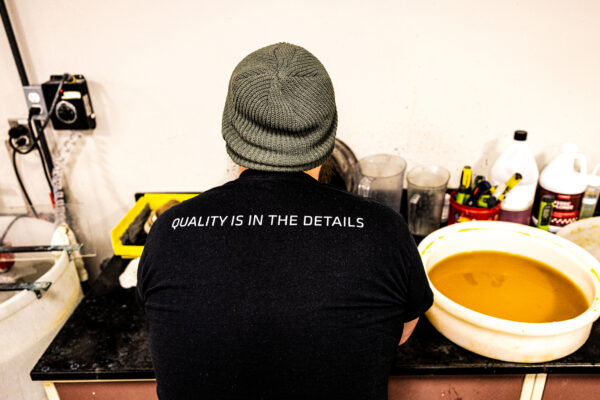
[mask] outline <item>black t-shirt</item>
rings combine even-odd
[[[386,399],[388,376],[405,323],[418,317],[431,306],[433,299],[415,244],[402,217],[389,208],[318,182],[304,173],[273,173],[248,170],[238,179],[177,205],[161,215],[151,230],[138,270],[138,295],[146,310],[152,358],[161,399]]]

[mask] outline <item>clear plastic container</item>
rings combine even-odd
[[[410,232],[414,235],[421,236],[425,236],[439,228],[446,191],[448,181],[450,177],[450,172],[441,166],[433,165],[428,166],[417,166],[410,170],[407,176],[408,210],[408,224]]]

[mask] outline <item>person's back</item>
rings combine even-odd
[[[138,278],[138,292],[147,312],[151,350],[160,399],[386,399],[387,379],[405,323],[418,317],[431,305],[432,297],[416,248],[402,218],[389,208],[320,183],[303,172],[247,170],[236,180],[206,192],[171,209],[162,215],[152,228],[141,260]],[[308,163],[320,162],[329,150]],[[233,159],[244,164],[228,146]]]

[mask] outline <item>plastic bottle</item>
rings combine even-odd
[[[505,151],[501,154],[493,165],[491,171],[491,180],[494,185],[500,185],[505,183],[512,177],[515,172],[519,172],[523,178],[506,196],[502,203],[499,218],[500,220],[514,222],[528,225],[534,202],[539,173],[535,159],[526,141],[527,137],[527,132],[522,130],[517,130],[514,134],[514,140]]]
[[[595,211],[598,200],[600,196],[600,176],[598,175],[600,172],[600,164],[596,165],[596,166],[591,174],[587,176],[587,187],[584,193],[581,204],[579,219],[583,219],[588,218],[593,216]]]
[[[539,201],[543,195],[551,194],[555,196],[555,201],[549,228],[549,232],[555,232],[562,227],[576,221],[578,218],[582,197],[587,185],[587,164],[585,156],[577,152],[577,146],[574,144],[564,144],[562,147],[562,152],[556,157],[545,167],[540,175],[539,184],[532,219],[535,225],[537,218]],[[576,160],[579,164],[579,170],[576,170]]]

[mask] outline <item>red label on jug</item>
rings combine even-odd
[[[535,211],[533,215],[537,217],[540,200],[544,195],[553,195],[555,199],[550,222],[550,226],[561,227],[577,221],[583,193],[573,194],[562,194],[553,192],[540,187],[538,187],[534,209]]]

